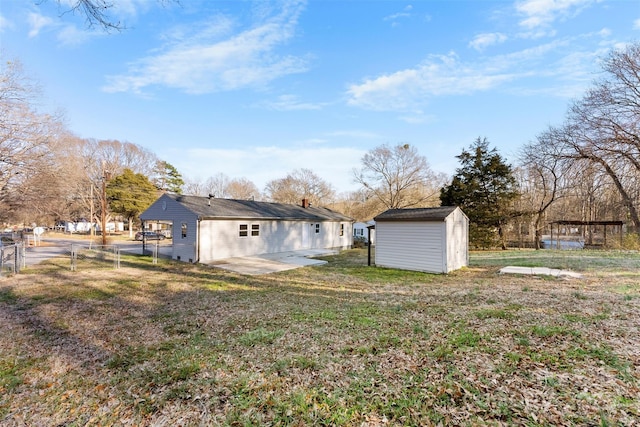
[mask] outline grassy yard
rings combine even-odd
[[[473,254],[470,267],[449,275],[434,275],[366,267],[366,250],[351,250],[327,259],[330,264],[251,278],[212,268],[165,261],[155,266],[146,258],[124,255],[120,271],[101,265],[72,272],[66,259],[42,264],[14,277],[0,277],[0,426],[177,425],[440,425],[637,425],[640,414],[640,254],[629,252],[594,252],[516,251]],[[534,265],[582,271],[584,280],[501,275],[498,268],[508,265]]]

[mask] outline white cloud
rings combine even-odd
[[[366,79],[359,83],[350,85],[347,89],[347,103],[352,106],[378,111],[394,111],[403,112],[402,120],[415,123],[421,119],[414,112],[434,98],[449,95],[468,95],[478,92],[501,88],[505,91],[522,94],[530,93],[555,92],[560,96],[566,95],[571,91],[573,96],[577,87],[584,87],[586,81],[592,79],[593,66],[598,56],[606,52],[606,46],[594,50],[593,45],[589,43],[580,43],[589,39],[606,37],[608,32],[604,30],[571,38],[559,39],[530,48],[506,54],[483,58],[477,62],[464,62],[454,53],[443,55],[430,55],[426,60],[414,67]],[[523,87],[514,89],[518,82],[522,82]],[[514,83],[508,88],[506,83]]]
[[[428,97],[447,95],[461,95],[489,89],[514,78],[511,73],[502,69],[493,69],[490,65],[482,66],[461,63],[457,55],[451,53],[447,55],[432,55],[423,63],[414,68],[399,71],[367,80],[360,84],[351,85],[347,90],[349,104],[373,110],[383,111],[388,110],[406,110],[425,103]]]
[[[576,15],[584,8],[600,0],[519,0],[515,6],[516,10],[519,14],[524,16],[519,24],[526,29],[533,30],[540,27],[548,26],[557,20]]]
[[[142,12],[148,10],[154,2],[151,2],[147,0],[119,0],[113,3],[114,11],[115,16],[135,16]],[[169,2],[161,2],[163,7],[168,7],[172,4]]]
[[[103,33],[98,31],[94,31],[84,30],[79,29],[74,25],[65,25],[58,31],[57,38],[63,45],[72,46],[79,45],[84,43],[90,39],[97,36],[103,35]]]
[[[319,103],[301,102],[296,95],[281,95],[274,101],[266,101],[258,104],[258,106],[272,110],[279,111],[289,111],[312,110],[320,110],[326,106],[326,103]]]
[[[304,4],[298,1],[289,1],[280,12],[251,28],[220,41],[213,38],[218,34],[215,27],[220,20],[216,18],[209,21],[209,25],[200,28],[198,33],[172,42],[158,54],[146,57],[130,66],[130,70],[126,75],[108,76],[108,84],[104,89],[109,92],[131,91],[139,93],[146,87],[156,85],[178,88],[188,93],[196,94],[232,90],[249,87],[260,87],[276,79],[289,74],[305,72],[308,68],[308,58],[277,54],[277,49],[288,42],[294,35]]]
[[[79,45],[96,36],[102,34],[95,30],[84,30],[78,29],[74,24],[65,24],[60,21],[37,13],[32,12],[27,15],[27,21],[29,25],[28,37],[33,38],[39,36],[42,31],[48,31],[48,34],[55,34],[55,38],[63,45]]]
[[[404,19],[409,18],[412,16],[412,12],[413,6],[409,5],[404,8],[402,12],[395,13],[384,17],[382,21],[390,21],[392,22],[392,26],[396,26],[399,25],[398,22],[399,19]]]
[[[43,15],[31,12],[28,16],[27,19],[30,29],[27,35],[31,38],[38,36],[41,30],[47,27],[54,25],[54,22],[51,18],[43,16]]]
[[[640,30],[640,18],[639,18],[635,20],[633,24],[633,28],[637,30]]]
[[[469,43],[469,47],[471,47],[479,51],[481,51],[490,46],[502,43],[507,40],[507,35],[500,33],[484,33],[475,36],[473,40]]]
[[[418,124],[431,123],[436,120],[435,116],[430,114],[426,114],[422,111],[419,110],[417,111],[399,116],[399,120],[403,121],[409,124]]]
[[[3,16],[1,14],[0,16],[0,33],[7,29],[9,29],[13,28],[13,24]]]
[[[369,131],[357,130],[337,130],[339,131],[334,131],[327,134],[327,136],[332,137],[347,137],[351,139],[379,139],[384,138],[380,135]]]
[[[398,19],[399,18],[407,18],[411,16],[411,14],[406,12],[401,12],[397,13],[384,17],[383,20],[388,21],[394,21]]]

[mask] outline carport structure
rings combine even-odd
[[[614,235],[616,230],[618,230],[621,245],[623,242],[623,221],[608,220],[598,221],[564,220],[550,221],[551,231],[551,247],[555,244],[556,248],[560,248],[560,239],[561,235],[567,236],[572,234],[571,227],[577,227],[578,234],[572,233],[577,237],[581,237],[584,242],[584,247],[588,248],[603,247],[607,247],[607,230],[610,226],[610,235]],[[556,239],[554,242],[554,227],[556,231]]]

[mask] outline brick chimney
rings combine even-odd
[[[303,198],[302,201],[302,207],[306,209],[306,208],[310,207],[311,203],[310,205],[309,199],[305,198]]]

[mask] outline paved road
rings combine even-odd
[[[50,246],[46,246],[28,247],[27,246],[25,258],[25,262],[26,266],[38,264],[43,261],[53,258],[63,256],[70,253],[70,245],[60,245]]]

